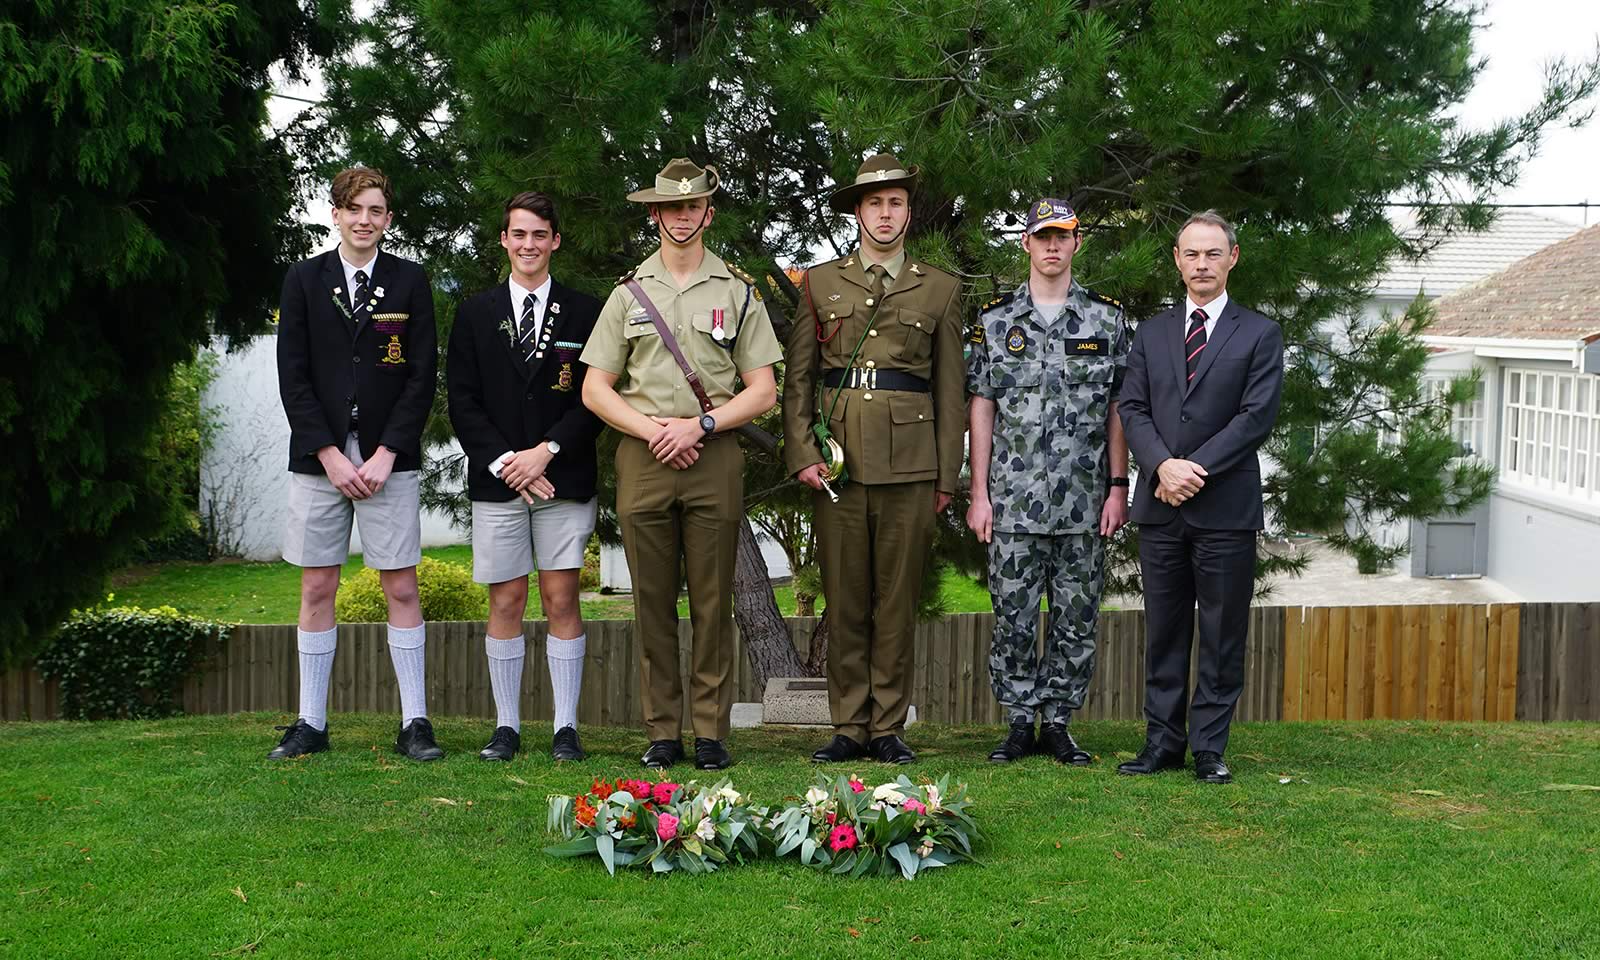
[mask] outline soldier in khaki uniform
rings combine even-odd
[[[907,255],[903,243],[917,171],[882,153],[862,163],[855,181],[833,192],[831,209],[857,217],[861,245],[849,256],[813,267],[808,273],[787,349],[784,400],[785,449],[788,469],[815,490],[820,567],[831,625],[828,677],[835,738],[812,756],[819,762],[847,761],[868,752],[884,763],[911,763],[916,756],[902,739],[913,679],[915,612],[937,518],[954,492],[963,456],[964,364],[959,283],[955,278]],[[835,503],[824,485],[824,452],[811,431],[820,419],[842,447],[847,477]]]
[[[732,762],[723,742],[729,729],[735,649],[732,619],[732,584],[738,528],[743,517],[742,450],[728,432],[768,411],[777,400],[773,364],[783,355],[753,280],[703,247],[703,232],[715,215],[711,199],[718,186],[716,168],[674,158],[656,178],[654,186],[628,194],[628,200],[646,204],[662,246],[616,286],[605,305],[579,360],[589,367],[582,394],[585,405],[623,435],[617,454],[617,509],[633,586],[646,729],[651,743],[641,761],[660,770],[682,759],[683,693],[679,677],[676,608],[681,571],[686,572],[693,637],[690,689],[696,767],[721,770]],[[695,376],[692,382],[674,355],[674,346]]]

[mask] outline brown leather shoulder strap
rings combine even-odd
[[[700,379],[685,357],[658,309],[648,297],[637,280],[630,277],[624,284],[650,318],[657,332],[682,371],[704,412],[710,412],[714,407],[707,394]]]

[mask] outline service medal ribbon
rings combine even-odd
[[[714,340],[721,341],[727,337],[724,329],[725,317],[723,308],[714,308],[712,311],[712,336]]]

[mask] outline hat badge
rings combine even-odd
[[[1041,201],[1038,206],[1038,215],[1042,216],[1050,214],[1052,210],[1051,205],[1046,201]]]
[[[889,171],[881,169],[875,172],[875,179],[880,181],[886,179]]]
[[[692,190],[692,186],[690,180],[687,178],[681,178],[677,184],[679,194],[689,194]]]

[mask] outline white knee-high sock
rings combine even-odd
[[[497,726],[506,726],[520,732],[520,689],[525,657],[525,638],[521,635],[511,639],[497,639],[486,634],[485,645],[492,690],[497,710]]]
[[[554,719],[554,729],[558,731],[567,726],[576,727],[577,721],[576,713],[581,686],[586,643],[586,633],[569,640],[557,638],[552,635],[546,637],[547,661],[551,677],[555,708]]]
[[[425,623],[411,628],[404,628],[389,624],[387,628],[387,640],[398,683],[401,701],[402,727],[416,718],[426,718],[425,693]]]
[[[327,713],[328,695],[337,637],[337,627],[319,632],[296,631],[299,666],[300,698],[299,718],[320,731],[327,728]]]

